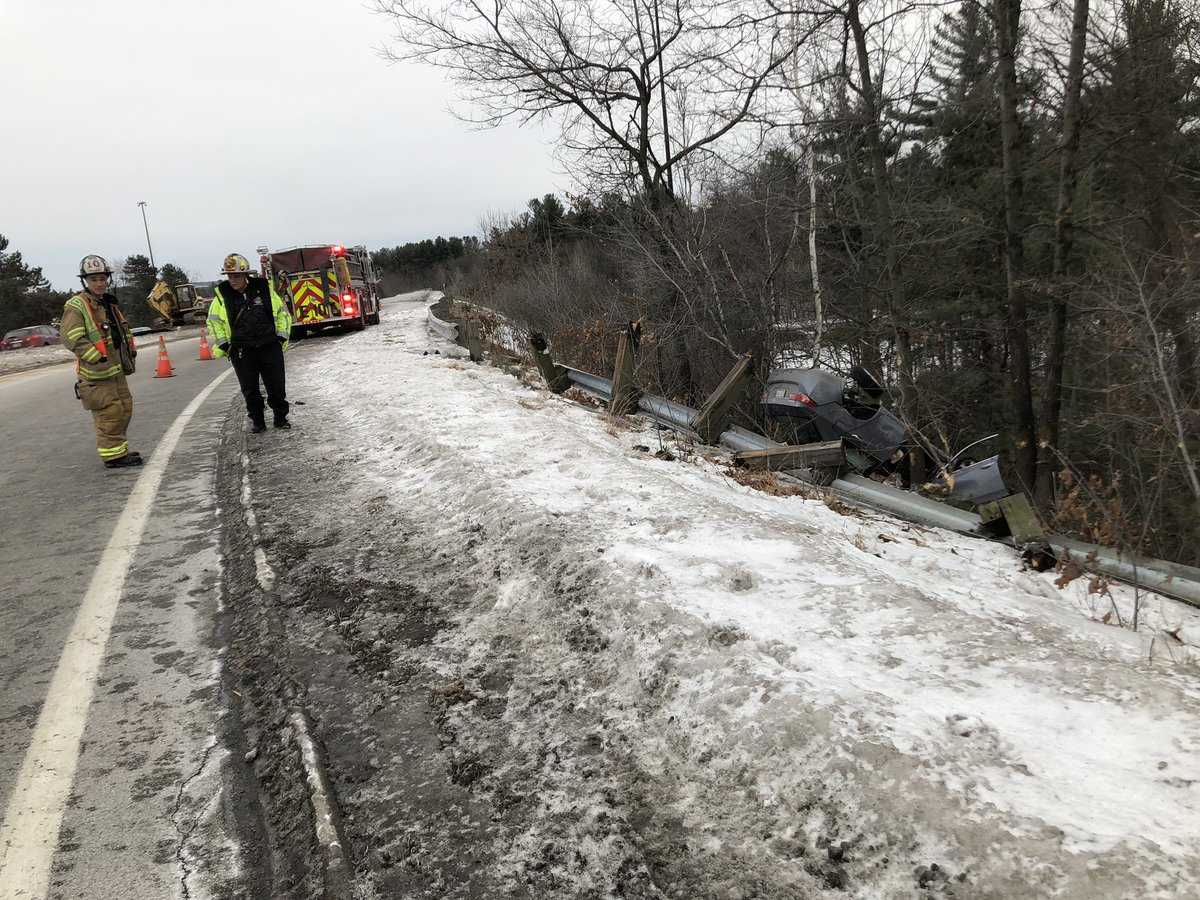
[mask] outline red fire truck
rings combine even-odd
[[[380,308],[377,279],[371,265],[369,254],[364,246],[346,247],[340,244],[302,245],[280,250],[259,247],[263,277],[271,278],[280,294],[290,305],[293,316],[293,337],[299,337],[308,333],[334,327],[344,330],[362,330],[365,326],[379,324]]]

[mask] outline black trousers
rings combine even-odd
[[[276,420],[286,417],[290,407],[286,399],[284,357],[282,346],[279,342],[273,341],[268,344],[256,347],[233,346],[229,354],[242,391],[249,417],[256,422],[264,422],[264,401],[259,389],[260,378],[266,390],[267,400]]]

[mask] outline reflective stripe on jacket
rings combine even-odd
[[[64,346],[77,356],[77,374],[83,380],[98,381],[112,378],[122,373],[121,360],[109,339],[107,330],[112,328],[103,305],[89,296],[85,291],[71,297],[65,304],[59,328]],[[121,329],[121,336],[129,347],[134,348],[133,339],[122,313],[114,306],[117,319],[115,326]]]
[[[211,348],[216,357],[227,356],[227,349],[222,349],[222,344],[227,346],[232,342],[233,331],[229,316],[229,305],[226,298],[227,294],[232,297],[233,289],[226,280],[216,286],[214,298],[208,307],[207,326]],[[292,324],[291,314],[271,283],[267,282],[271,303],[275,332],[286,350],[288,346]],[[248,280],[246,292],[248,294],[253,283],[267,280],[251,276]]]

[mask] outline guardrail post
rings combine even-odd
[[[762,450],[751,450],[736,452],[733,456],[734,464],[754,470],[783,471],[803,468],[822,467],[836,468],[845,465],[846,461],[844,445],[842,439],[834,441],[813,443],[805,445],[790,445]]]
[[[1024,494],[1014,494],[995,501],[989,502],[978,507],[981,525],[984,531],[997,536],[1011,536],[1018,546],[1039,542],[1045,542],[1046,534],[1036,513]]]
[[[753,360],[749,353],[739,358],[727,375],[705,402],[690,425],[706,443],[713,444],[718,441],[730,408],[737,400],[741,392],[747,385],[754,371]]]
[[[469,313],[464,316],[462,322],[464,345],[468,350],[470,361],[480,363],[483,358],[479,335],[479,328],[477,320]]]
[[[563,393],[570,387],[571,383],[565,368],[554,363],[549,351],[549,346],[544,335],[540,332],[533,332],[530,337],[531,352],[535,363],[540,373],[550,390],[555,394]]]
[[[640,392],[634,383],[636,350],[640,339],[640,323],[634,320],[620,335],[612,384],[612,396],[610,404],[610,412],[614,415],[624,415],[636,409],[638,404]]]

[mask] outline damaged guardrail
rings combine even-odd
[[[1061,561],[1071,561],[1081,568],[1200,607],[1200,569],[1163,560],[1143,557],[1044,531],[1025,495],[1016,494],[982,506],[975,513],[854,474],[845,474],[824,486],[848,501],[899,516],[915,523],[1008,543],[1021,550],[1038,544],[1048,546]],[[784,458],[789,454],[837,454],[833,446],[790,447],[738,426],[726,426],[728,413],[754,372],[750,356],[740,358],[699,411],[660,397],[640,392],[633,382],[633,357],[640,336],[635,322],[622,335],[613,379],[555,364],[544,336],[534,332],[530,342],[535,364],[549,388],[558,394],[575,385],[608,404],[614,414],[635,408],[660,425],[711,444],[720,444],[751,460],[754,454]],[[779,465],[786,478],[805,481],[793,475]]]
[[[449,305],[454,302],[444,297],[427,308],[427,320],[430,328],[443,337],[457,344],[467,350],[471,361],[478,362],[483,358],[479,335],[478,323],[469,316],[454,320],[449,310],[441,314],[449,318],[442,318],[436,310],[443,304]]]

